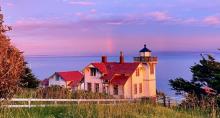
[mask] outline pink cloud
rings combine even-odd
[[[74,5],[87,6],[92,6],[96,4],[94,2],[80,1],[70,1],[69,4]]]
[[[209,16],[205,18],[204,18],[203,22],[206,24],[211,25],[219,25],[220,23],[220,18],[217,16]]]
[[[14,7],[15,4],[13,3],[9,2],[5,4],[7,5],[6,6],[10,7]]]
[[[91,9],[90,12],[91,13],[95,14],[96,12],[97,14],[97,10],[95,9]]]
[[[111,22],[107,22],[106,24],[111,25],[121,25],[125,22],[121,21],[109,21]]]
[[[52,19],[40,19],[32,18],[28,18],[26,19],[21,19],[17,21],[12,25],[13,27],[13,29],[20,31],[30,31],[42,29],[48,29],[59,28],[57,27],[62,28],[68,28],[69,24],[69,22],[64,22],[55,18],[56,19],[50,18]]]
[[[157,12],[152,12],[147,14],[147,16],[149,16],[158,21],[166,21],[171,19],[172,17],[169,16],[166,12],[156,11]]]
[[[200,22],[196,19],[194,18],[188,18],[190,19],[186,19],[182,20],[182,23],[185,24],[194,24]]]
[[[15,40],[13,40],[13,42],[17,47],[23,51],[24,51],[25,55],[49,55],[47,54],[54,55],[71,55],[69,54],[78,55],[84,55],[100,53],[107,53],[109,54],[114,53],[114,45],[111,39],[102,39],[97,37],[85,36],[86,37],[82,37],[79,39],[75,39],[73,36],[72,38],[63,40],[58,37],[50,37],[46,39],[44,38],[46,37],[41,37],[41,39],[38,38],[40,37],[17,37],[17,39]],[[88,39],[92,39],[93,40],[88,40]]]

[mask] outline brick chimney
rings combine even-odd
[[[107,63],[107,56],[102,56],[102,63]]]
[[[120,53],[120,64],[124,63],[124,56],[122,50]]]

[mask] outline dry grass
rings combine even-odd
[[[66,106],[47,107],[43,108],[14,108],[8,109],[10,108],[1,109],[0,112],[0,118],[24,118],[22,117],[29,118],[206,118],[210,117],[209,115],[199,110],[193,110],[195,111],[187,110],[189,111],[183,110],[178,109],[180,110],[171,109],[159,106],[148,104],[134,103],[136,104],[125,104],[109,105],[85,104]]]

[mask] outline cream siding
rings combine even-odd
[[[132,80],[130,76],[129,78],[125,84],[124,87],[124,98],[132,98],[132,85],[131,87],[132,83]]]
[[[52,86],[56,85],[61,86],[66,88],[67,87],[67,83],[59,76],[59,81],[56,80],[56,74],[52,75],[49,79],[49,86]]]
[[[91,83],[92,87],[92,92],[95,92],[95,84],[99,84],[99,91],[100,93],[104,91],[103,90],[102,80],[100,79],[102,75],[99,71],[96,72],[96,76],[91,76],[90,73],[90,68],[94,68],[94,66],[92,65],[87,66],[84,70],[83,69],[85,78],[84,82],[84,86],[85,88],[83,89],[87,91],[88,89],[88,85],[87,87],[88,84],[86,83]]]
[[[110,95],[113,95],[114,98],[123,98],[124,96],[124,91],[123,93],[124,90],[122,85],[118,85],[118,95],[115,95],[114,92],[114,85],[111,84],[109,87],[110,87],[109,91],[110,89]]]

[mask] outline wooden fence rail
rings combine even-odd
[[[126,103],[124,102],[129,103],[139,102],[142,100],[140,99],[43,99],[25,98],[14,98],[9,100],[8,99],[7,103],[2,105],[4,107],[29,107],[27,108],[36,107],[40,107],[51,106],[58,105],[62,103],[62,105],[76,104],[85,103],[105,104],[107,104]],[[166,107],[175,106],[173,105],[178,105],[182,99],[173,98],[165,96],[166,97],[158,97],[156,102],[162,104]],[[0,101],[4,101],[2,100],[0,100]]]

